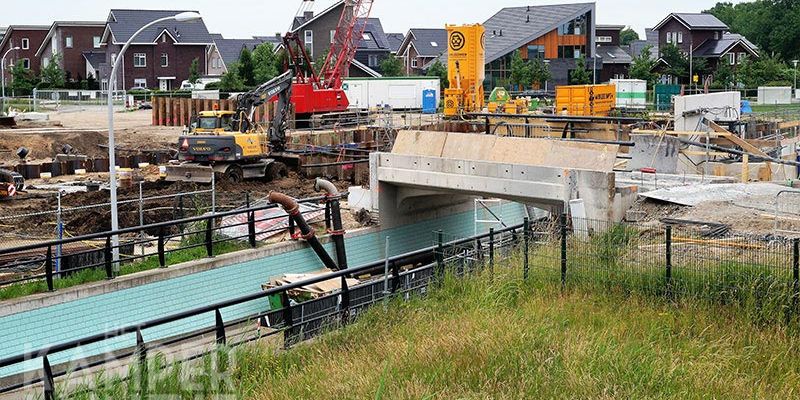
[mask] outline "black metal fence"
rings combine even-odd
[[[426,293],[448,273],[459,276],[477,272],[492,274],[500,267],[520,273],[522,279],[559,285],[565,290],[586,285],[600,289],[641,293],[668,299],[696,298],[741,308],[759,322],[797,323],[800,292],[800,240],[774,237],[751,237],[732,234],[717,224],[699,224],[692,221],[670,220],[668,224],[621,224],[600,221],[559,218],[525,223],[470,237],[445,241],[445,232],[437,232],[432,246],[357,267],[274,288],[135,325],[123,327],[0,360],[0,369],[42,358],[41,373],[0,389],[0,394],[42,383],[45,399],[53,395],[56,377],[105,364],[111,360],[132,359],[146,367],[148,353],[209,336],[211,343],[230,346],[282,335],[283,345],[288,347],[326,331],[347,324],[370,306],[392,297],[408,298]],[[57,353],[125,337],[131,340],[129,347],[99,360],[74,360],[76,367],[52,368],[47,358]],[[205,317],[207,322],[195,331],[156,341],[146,339],[148,329],[196,317]],[[302,287],[332,280],[339,281],[341,289],[308,301],[293,300],[289,294]],[[258,300],[268,300],[270,306],[260,312],[225,322],[221,310]],[[255,323],[267,332],[240,335],[234,340],[230,334]],[[376,279],[351,284],[347,278],[372,274]],[[182,359],[194,359],[214,350],[213,344],[197,354]]]

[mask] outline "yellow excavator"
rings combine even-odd
[[[289,71],[236,98],[237,107],[236,111],[209,111],[201,112],[193,123],[188,134],[180,137],[177,160],[167,165],[166,180],[172,182],[186,182],[211,183],[213,179],[224,180],[235,183],[248,179],[272,180],[288,175],[286,160],[294,158],[286,152],[286,133],[290,106],[293,72]],[[277,96],[276,112],[266,131],[253,122],[255,109]]]

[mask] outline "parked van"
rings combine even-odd
[[[222,80],[219,78],[200,78],[194,85],[187,80],[183,81],[181,85],[180,90],[205,90],[207,85],[220,82]]]

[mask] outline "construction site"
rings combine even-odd
[[[41,101],[37,110],[13,109],[0,122],[0,317],[0,334],[25,337],[0,350],[0,397],[51,390],[54,379],[68,375],[77,359],[90,371],[105,363],[96,354],[135,355],[147,340],[168,348],[173,340],[204,344],[225,342],[225,329],[251,335],[251,319],[276,332],[287,326],[287,343],[313,337],[323,324],[313,314],[358,306],[347,293],[368,284],[373,303],[393,285],[411,285],[438,273],[415,269],[443,265],[445,257],[468,266],[494,256],[495,248],[562,242],[562,283],[566,278],[567,240],[593,240],[620,226],[634,226],[637,239],[668,260],[667,280],[671,279],[672,257],[688,257],[697,249],[714,249],[716,257],[745,257],[748,251],[786,251],[800,237],[800,118],[796,98],[779,108],[770,89],[752,100],[737,90],[710,90],[697,85],[654,85],[635,79],[610,79],[607,83],[559,85],[533,93],[515,92],[499,86],[487,91],[487,52],[496,51],[486,37],[504,35],[483,24],[446,25],[446,85],[414,89],[420,106],[356,106],[347,75],[366,27],[373,1],[348,1],[331,33],[331,48],[323,65],[315,71],[303,37],[291,32],[281,37],[287,70],[254,88],[220,99],[153,95],[140,100],[105,93],[109,106]],[[54,322],[59,340],[34,328],[43,318]],[[140,314],[122,310],[133,301],[144,311]],[[89,321],[79,329],[68,328],[77,317]],[[97,274],[72,286],[70,279],[83,279],[88,270]],[[776,105],[766,111],[752,111],[758,105]],[[302,309],[303,300],[322,302]],[[422,99],[433,92],[433,107]],[[108,360],[108,369],[125,368]]]

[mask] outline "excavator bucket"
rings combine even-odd
[[[214,171],[211,166],[205,166],[197,164],[188,164],[172,165],[167,166],[165,180],[169,182],[189,182],[210,184],[212,182]]]

